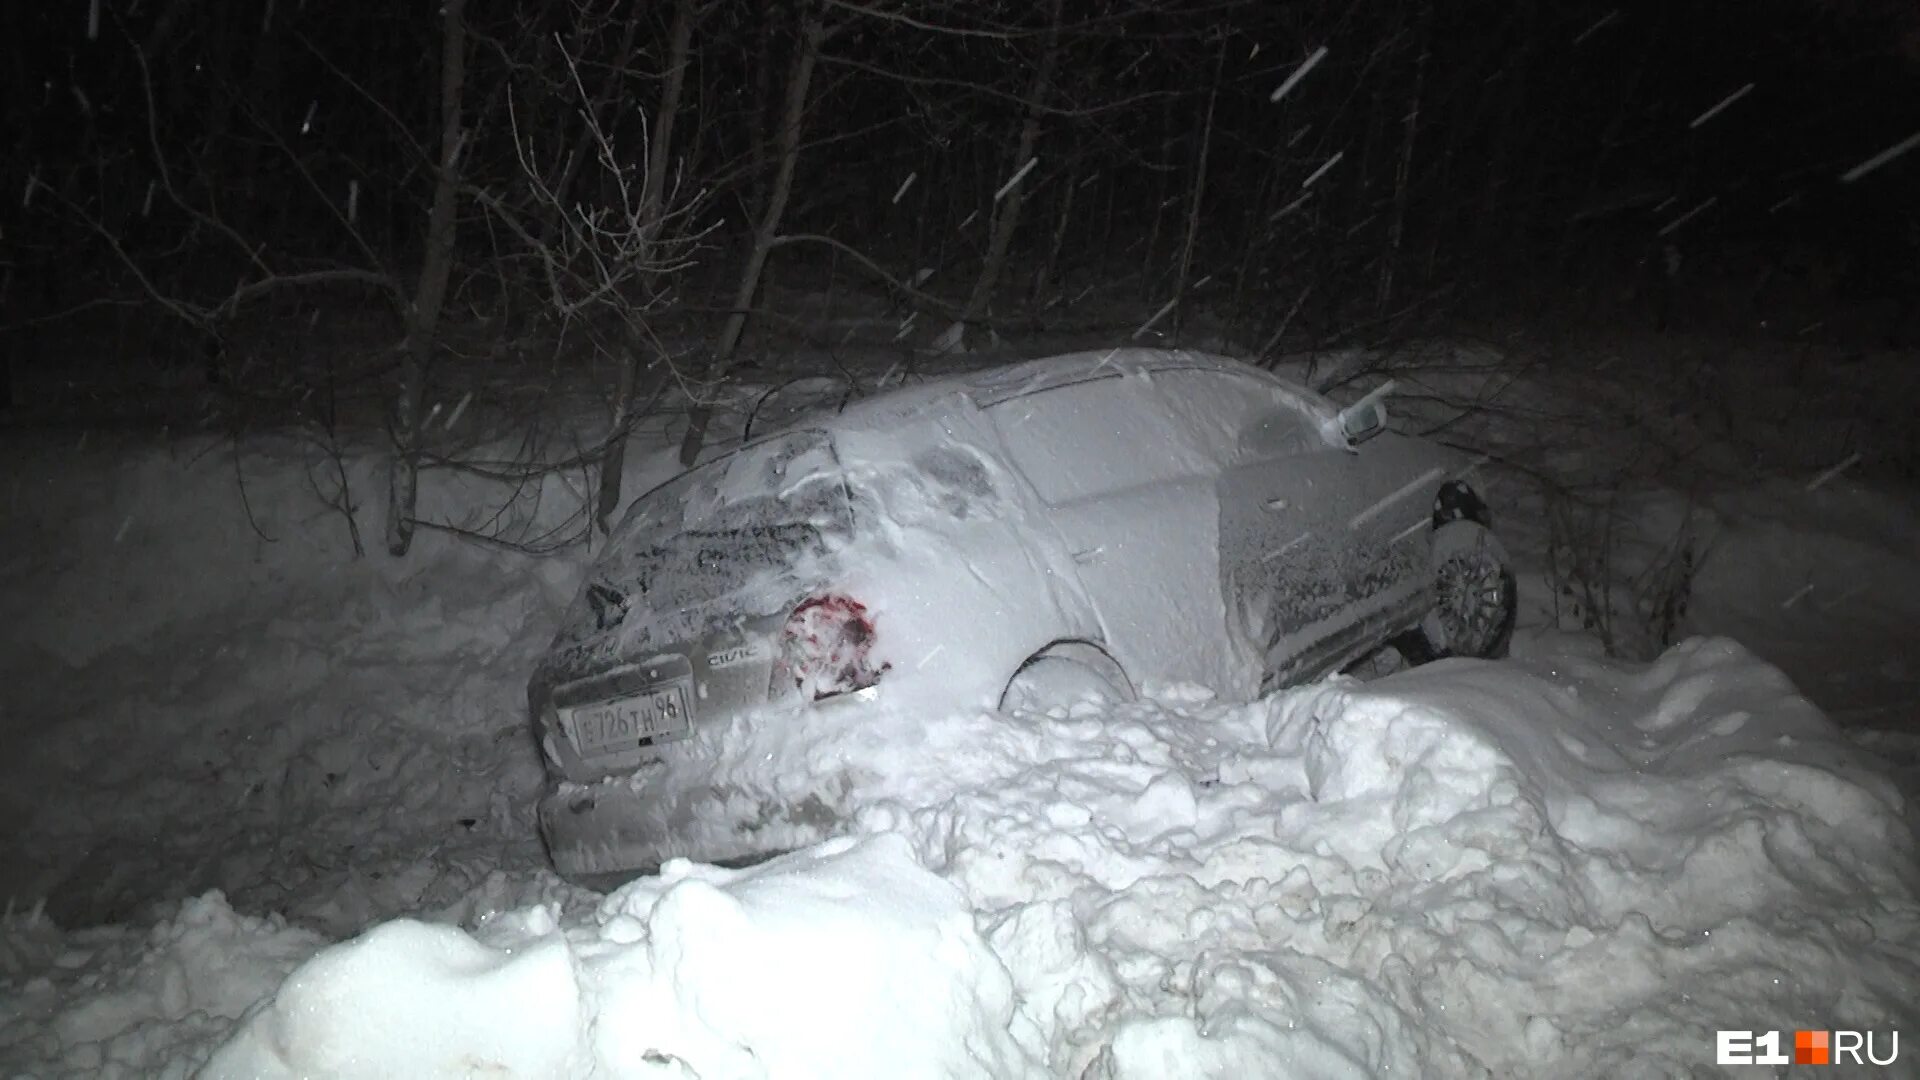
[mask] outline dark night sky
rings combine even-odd
[[[1107,2],[1063,4],[1056,33],[1044,5],[712,2],[696,9],[690,69],[670,157],[683,188],[705,196],[682,226],[702,233],[702,267],[716,290],[731,281],[775,175],[780,108],[804,18],[817,11],[827,28],[784,227],[833,236],[900,274],[936,262],[952,302],[990,246],[976,220],[1009,174],[1035,75],[1055,43],[1025,221],[1008,244],[1013,262],[1058,261],[1088,278],[1167,273],[1206,154],[1194,259],[1206,272],[1270,284],[1312,278],[1351,292],[1382,258],[1424,252],[1419,287],[1532,284],[1573,263],[1630,278],[1669,245],[1736,278],[1766,260],[1839,264],[1844,299],[1907,289],[1920,256],[1915,153],[1846,184],[1841,174],[1920,131],[1920,9],[1888,0],[1799,0],[1684,4]],[[6,158],[4,226],[13,273],[8,319],[60,310],[93,296],[159,292],[214,307],[258,251],[280,272],[344,264],[404,281],[420,259],[438,134],[439,16],[416,6],[204,5],[179,0],[83,9],[45,5],[12,27],[6,99],[15,143]],[[481,4],[467,11],[465,223],[487,217],[479,190],[511,197],[525,179],[514,132],[548,164],[581,147],[583,89],[625,161],[638,160],[658,101],[674,4],[600,8],[590,20],[569,6]],[[562,175],[564,200],[610,200],[616,179],[591,159]],[[499,221],[460,231],[465,266],[498,256]],[[1276,104],[1270,92],[1319,46],[1328,58]],[[883,199],[911,174],[918,188],[896,207]],[[1315,176],[1303,213],[1286,209]]]

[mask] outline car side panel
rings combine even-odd
[[[925,406],[900,427],[880,435],[844,434],[838,443],[864,537],[860,553],[847,561],[846,587],[873,610],[879,630],[874,659],[893,666],[879,686],[883,697],[897,701],[909,695],[933,709],[995,704],[1009,677],[1027,657],[1055,640],[1098,637],[1099,623],[1074,571],[1069,547],[1023,477],[1010,464],[995,427],[965,397],[958,396]]]
[[[1429,549],[1434,498],[1443,482],[1459,475],[1465,462],[1449,450],[1395,433],[1384,433],[1343,455],[1333,477],[1342,494],[1333,507],[1339,519],[1329,524],[1343,536],[1348,551],[1340,573],[1355,620],[1341,660],[1356,658],[1383,633],[1390,634],[1416,624],[1433,604]]]
[[[1222,478],[1223,587],[1239,612],[1271,612],[1271,622],[1252,635],[1265,652],[1268,688],[1314,678],[1356,659],[1388,636],[1416,624],[1432,604],[1428,547],[1433,497],[1458,463],[1425,443],[1386,433],[1354,449],[1337,449],[1251,464]],[[1288,500],[1284,509],[1272,507],[1272,499]]]
[[[1258,658],[1230,639],[1220,587],[1217,489],[1218,461],[1204,456],[1174,425],[1153,378],[1114,374],[998,402],[987,411],[1043,515],[1037,519],[1065,547],[1071,576],[1097,615],[1098,637],[1134,681],[1197,682],[1234,696],[1249,697],[1258,684]]]
[[[1098,615],[1101,639],[1133,681],[1190,682],[1208,686],[1231,698],[1250,698],[1259,685],[1259,657],[1227,634],[1228,619],[1219,584],[1219,511],[1213,478],[1204,476],[1164,482],[1052,507],[1051,520],[1072,551],[1075,575]]]
[[[1230,632],[1257,661],[1264,676],[1260,689],[1270,689],[1282,674],[1294,674],[1302,658],[1339,631],[1351,599],[1343,574],[1347,553],[1326,502],[1337,492],[1337,450],[1250,460],[1223,473],[1219,480],[1220,588],[1226,599]]]

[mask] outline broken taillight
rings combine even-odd
[[[774,679],[789,678],[805,700],[816,700],[871,687],[888,669],[889,665],[874,666],[869,658],[875,638],[874,622],[864,605],[848,596],[828,595],[808,599],[793,610],[782,632],[780,658],[776,665]]]

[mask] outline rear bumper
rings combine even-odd
[[[538,807],[539,827],[555,869],[564,878],[587,885],[612,875],[634,876],[655,871],[661,863],[677,854],[667,849],[664,824],[631,782],[550,786]]]
[[[843,800],[826,798],[837,786],[830,781],[797,798],[760,785],[732,786],[667,775],[662,769],[587,785],[561,783],[550,786],[538,807],[540,830],[557,873],[569,880],[595,889],[656,871],[665,861],[681,856],[716,865],[738,866],[821,841],[840,832],[845,824],[833,805]]]

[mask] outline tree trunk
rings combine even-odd
[[[1030,296],[1030,301],[1036,308],[1045,309],[1049,304],[1046,294],[1053,286],[1070,223],[1078,184],[1072,174],[1067,174],[1065,178],[1064,188],[1051,240],[1046,253],[1036,274]]]
[[[1417,60],[1409,110],[1404,119],[1405,128],[1400,157],[1396,170],[1391,219],[1389,227],[1387,249],[1383,255],[1376,300],[1376,315],[1384,317],[1388,312],[1392,296],[1397,265],[1401,257],[1409,199],[1409,188],[1423,98],[1426,69],[1430,53],[1430,44],[1423,35],[1421,51]]]
[[[1239,266],[1236,276],[1232,306],[1237,321],[1255,326],[1262,325],[1263,316],[1249,300],[1249,289],[1256,276],[1256,260],[1262,253],[1271,227],[1268,220],[1275,190],[1276,169],[1261,169],[1255,196],[1247,202],[1248,211],[1242,235],[1243,242]]]
[[[1206,189],[1215,111],[1226,58],[1226,43],[1224,39],[1217,57],[1215,72],[1204,115],[1200,145],[1185,237],[1174,290],[1175,307],[1171,331],[1173,346],[1179,347],[1184,326],[1185,300],[1200,223]]]
[[[811,80],[827,32],[820,9],[811,7],[803,15],[802,31],[787,80],[785,104],[779,135],[777,172],[747,261],[742,271],[731,310],[712,351],[712,374],[716,380],[725,375],[744,332],[768,255],[776,241],[797,165]],[[679,453],[683,467],[690,467],[700,452],[711,418],[711,406],[698,402],[690,409],[689,425]]]
[[[697,0],[676,0],[663,85],[647,152],[645,177],[641,200],[643,251],[650,252],[663,227],[664,200],[675,126],[688,68]],[[645,346],[639,327],[629,326],[625,335],[626,355],[618,382],[612,426],[603,451],[596,502],[596,520],[603,533],[611,531],[610,520],[620,501],[628,436],[636,415],[656,402],[665,383],[659,360],[643,365],[641,359]],[[651,306],[657,277],[649,273],[642,284],[647,294],[642,308]],[[646,386],[646,402],[638,401],[643,382]]]
[[[1165,210],[1173,197],[1171,192],[1173,169],[1158,170],[1153,183],[1153,218],[1146,238],[1140,276],[1140,297],[1143,302],[1151,302],[1154,298],[1155,277],[1153,269],[1162,228]],[[1176,123],[1174,115],[1175,98],[1169,95],[1163,103],[1162,147],[1166,146],[1174,137]]]
[[[427,375],[453,262],[460,160],[465,138],[462,113],[465,49],[464,0],[445,0],[443,10],[443,50],[440,85],[441,109],[440,159],[427,229],[426,248],[415,296],[408,315],[408,339],[403,356],[393,424],[394,449],[390,466],[387,544],[392,556],[406,555],[413,537],[417,502],[419,428]]]
[[[1008,190],[993,221],[993,230],[981,270],[970,292],[958,324],[958,329],[963,337],[985,311],[1003,270],[1013,236],[1018,226],[1030,180],[1023,178]],[[1063,0],[1052,0],[1049,29],[1040,61],[1026,95],[1027,112],[1022,124],[1008,177],[1013,177],[1034,159],[1035,150],[1059,52]]]
[[[755,23],[751,59],[754,74],[749,116],[746,125],[749,142],[749,173],[752,178],[749,185],[748,214],[763,215],[766,204],[768,185],[766,166],[766,128],[772,110],[774,57],[773,39],[776,14],[772,0],[754,0],[752,15]]]

